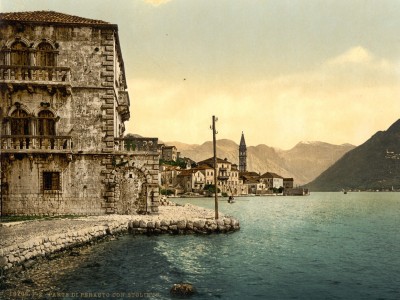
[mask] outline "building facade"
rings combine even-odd
[[[243,193],[243,184],[239,177],[239,172],[236,164],[233,164],[226,159],[217,158],[217,179],[218,183],[217,186],[221,191],[222,193],[226,193],[229,195],[239,195]],[[213,170],[214,166],[214,158],[209,158],[209,159],[199,162],[199,166],[207,166],[210,168],[206,169],[207,174],[205,178],[206,182],[212,182],[209,184],[214,184]]]
[[[166,161],[177,161],[178,155],[177,148],[174,146],[163,146],[162,149],[162,159]]]
[[[137,210],[158,211],[158,165],[157,138],[124,138],[125,123],[130,117],[130,103],[118,33],[118,26],[102,21],[89,19],[48,11],[0,13],[0,93],[1,215],[40,215],[130,213]]]
[[[264,173],[261,177],[263,179],[267,189],[279,189],[284,187],[283,181],[283,177],[275,173],[269,172]]]
[[[185,193],[192,193],[190,192],[198,193],[202,193],[205,185],[205,176],[201,169],[195,168],[191,169],[186,169],[181,171],[177,176],[178,184],[183,187]]]

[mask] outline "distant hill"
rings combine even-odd
[[[293,148],[287,151],[282,152],[282,156],[288,166],[290,166],[290,170],[298,177],[299,182],[307,183],[313,180],[330,166],[332,165],[347,152],[355,148],[355,146],[350,144],[334,145],[323,142],[300,142]]]
[[[285,177],[293,177],[296,185],[301,185],[310,182],[335,162],[347,152],[356,146],[348,144],[340,145],[336,145],[320,142],[300,142],[293,148],[289,150],[280,150],[263,144],[256,146],[247,146],[247,170],[263,173],[268,171],[280,174]],[[181,152],[181,156],[188,157],[196,161],[200,161],[209,158],[213,155],[212,142],[208,141],[200,145],[194,144],[187,144],[176,142],[167,142],[164,144],[176,146],[179,152]],[[238,153],[239,144],[227,139],[222,139],[217,141],[217,156],[221,158],[227,158],[230,162],[239,164]]]
[[[350,151],[308,185],[311,190],[330,191],[335,191],[343,189],[359,189],[363,190],[368,189],[378,190],[395,188],[400,190],[400,119],[385,131],[379,131],[363,144]]]

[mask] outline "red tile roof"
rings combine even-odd
[[[106,25],[106,24],[110,25],[110,23],[104,21],[85,18],[80,17],[66,14],[53,11],[33,11],[31,12],[18,12],[0,13],[0,23],[3,21],[35,22],[54,23],[67,24],[74,24],[97,25]]]

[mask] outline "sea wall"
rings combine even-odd
[[[69,230],[62,233],[45,236],[34,237],[24,242],[17,243],[13,245],[0,249],[0,269],[9,270],[16,266],[22,265],[26,267],[37,257],[46,257],[58,252],[78,247],[99,239],[117,234],[128,232],[135,234],[160,234],[164,233],[171,234],[184,234],[199,233],[204,234],[233,232],[240,229],[240,225],[238,221],[230,217],[223,217],[217,220],[211,219],[202,219],[198,218],[192,219],[156,219],[149,216],[130,216],[130,219],[119,220],[115,220],[102,225],[94,225],[82,229],[74,230]]]

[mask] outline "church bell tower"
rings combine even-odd
[[[239,147],[239,172],[246,172],[247,170],[247,149],[245,141],[243,131],[242,134]]]

